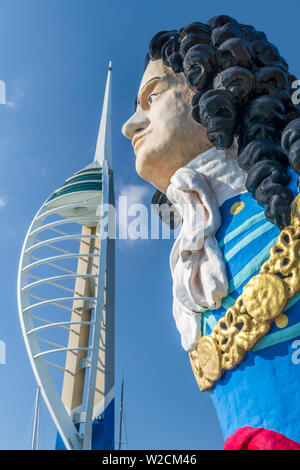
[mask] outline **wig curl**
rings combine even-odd
[[[206,23],[195,22],[180,30],[164,31],[155,35],[151,41],[146,59],[146,66],[150,60],[162,59],[164,65],[171,68],[176,73],[182,72],[185,76],[187,83],[194,93],[192,100],[192,117],[207,128],[208,139],[217,149],[225,149],[231,146],[234,140],[238,143],[238,162],[241,168],[247,172],[246,187],[249,192],[265,210],[266,217],[281,229],[290,224],[290,209],[292,194],[288,187],[290,179],[289,166],[300,176],[300,108],[292,102],[292,93],[291,84],[296,78],[288,72],[288,65],[275,46],[268,41],[265,33],[256,30],[253,26],[241,24],[236,20],[226,15],[221,15],[212,18]],[[153,199],[159,200],[157,191]]]

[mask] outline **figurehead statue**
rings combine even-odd
[[[173,207],[172,227],[181,220],[181,229],[172,249],[170,260],[173,283],[173,313],[184,349],[188,351],[195,376],[201,391],[210,391],[226,441],[226,448],[300,448],[300,334],[300,227],[298,185],[300,170],[300,110],[292,100],[294,76],[276,47],[267,40],[266,34],[225,15],[214,17],[206,23],[195,22],[182,29],[159,32],[150,42],[144,73],[138,93],[135,113],[123,126],[123,134],[133,141],[137,173],[157,189],[152,202]]]

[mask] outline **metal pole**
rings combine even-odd
[[[38,446],[39,418],[39,402],[40,390],[39,385],[37,388],[35,402],[35,408],[34,419],[33,428],[32,443],[31,450],[38,450]]]
[[[121,445],[122,429],[123,411],[123,402],[124,384],[124,379],[122,379],[121,395],[120,412],[120,421],[119,438],[119,443],[118,450],[121,450]]]

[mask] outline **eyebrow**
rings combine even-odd
[[[139,94],[140,99],[141,98],[148,92],[149,92],[149,89],[154,88],[157,82],[162,80],[165,77],[161,77],[157,76],[152,78],[144,85]],[[140,104],[141,99],[140,101],[136,96],[134,103],[135,110],[136,112],[137,105]],[[155,82],[154,84],[152,83]]]

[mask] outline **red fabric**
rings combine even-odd
[[[282,434],[274,431],[263,428],[256,428],[247,426],[237,430],[234,434],[227,438],[224,445],[224,450],[300,450],[300,444],[295,441],[288,438]]]

